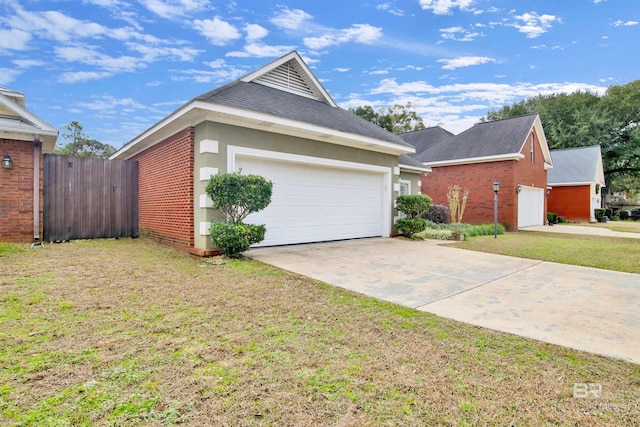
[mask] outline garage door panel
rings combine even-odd
[[[239,157],[236,160],[236,169],[242,168],[243,173],[260,175],[273,182],[273,195],[271,204],[265,209],[248,217],[247,222],[268,225],[265,240],[258,246],[264,246],[365,237],[382,236],[382,173],[313,166],[257,158]]]
[[[542,225],[544,224],[544,190],[540,188],[522,186],[519,194],[518,195],[518,228],[522,227]]]

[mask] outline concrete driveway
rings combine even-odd
[[[374,238],[357,240],[251,249],[247,256],[274,266],[363,294],[475,325],[633,362],[640,363],[640,275],[614,272],[463,250],[435,241],[412,241],[388,238]]]

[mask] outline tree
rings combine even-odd
[[[507,118],[530,113],[539,113],[549,146],[555,149],[600,145],[602,153],[604,171],[609,191],[623,191],[632,193],[640,187],[640,79],[624,85],[610,86],[603,95],[580,91],[569,94],[563,93],[548,95],[541,95],[506,106],[497,111],[491,111],[480,121],[488,121]]]
[[[116,151],[115,147],[100,142],[94,139],[89,138],[83,131],[83,127],[78,121],[73,121],[62,127],[62,137],[67,141],[64,145],[56,147],[53,153],[64,155],[79,157],[90,157],[107,158]]]
[[[396,104],[392,107],[386,108],[381,108],[376,111],[370,105],[358,107],[356,109],[350,108],[349,111],[395,134],[417,130],[425,128],[423,120],[412,108],[412,104],[410,102],[405,105]]]
[[[212,176],[205,190],[213,202],[213,207],[219,210],[224,215],[226,220],[221,222],[212,222],[210,230],[212,243],[226,256],[236,258],[253,244],[258,243],[265,239],[266,225],[246,224],[242,221],[250,214],[261,210],[268,206],[271,201],[273,183],[257,175],[242,175],[240,171],[236,172]]]

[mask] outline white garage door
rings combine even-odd
[[[268,159],[237,156],[235,160],[235,170],[242,169],[242,174],[255,174],[260,175],[273,182],[272,202],[266,209],[248,216],[246,222],[267,225],[265,240],[257,246],[267,246],[379,236],[383,235],[383,174],[375,172],[300,164]]]
[[[544,190],[540,188],[523,186],[518,196],[518,228],[539,225],[544,225]]]

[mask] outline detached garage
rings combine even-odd
[[[413,147],[387,131],[337,106],[297,53],[292,52],[245,77],[197,97],[121,148],[112,158],[137,160],[139,164],[140,234],[200,255],[214,252],[209,237],[210,222],[223,220],[204,191],[211,175],[241,170],[246,174],[259,174],[274,183],[272,202],[265,210],[249,216],[246,221],[267,224],[267,233],[261,245],[265,246],[391,235],[394,215],[393,201],[400,191],[400,181],[412,180],[410,187],[419,193],[421,172],[430,170],[402,164],[398,156],[414,152]]]

